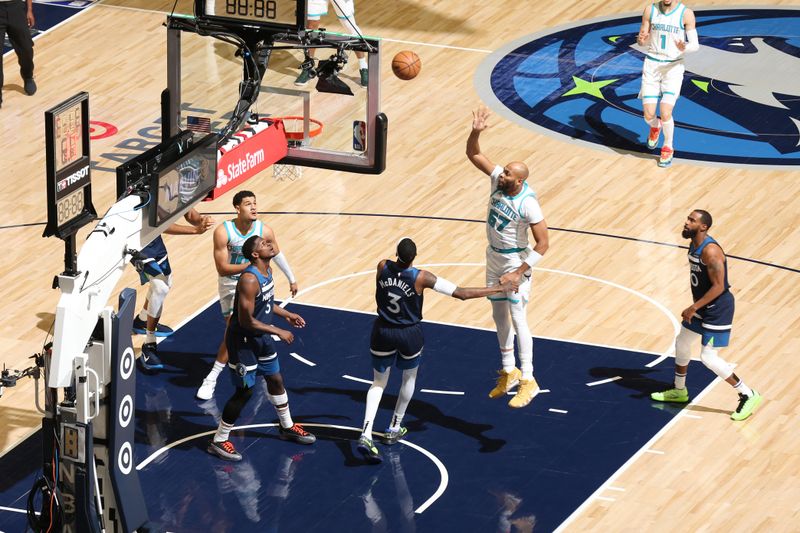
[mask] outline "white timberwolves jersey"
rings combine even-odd
[[[650,42],[647,52],[647,56],[658,61],[674,61],[682,58],[684,53],[677,48],[676,40],[686,41],[683,18],[686,7],[683,3],[678,3],[667,13],[662,13],[659,2],[651,5],[650,24]]]
[[[511,253],[520,252],[526,249],[528,245],[528,229],[530,225],[538,223],[544,219],[543,215],[534,191],[525,182],[521,191],[513,197],[508,196],[497,188],[498,178],[503,173],[503,167],[497,166],[491,175],[491,194],[488,207],[487,220],[487,236],[490,246],[495,252],[504,253]]]

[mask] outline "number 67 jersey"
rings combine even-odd
[[[498,182],[504,168],[498,165],[491,174],[491,195],[489,200],[486,227],[488,242],[491,249],[497,253],[508,254],[522,252],[528,248],[528,229],[530,225],[541,222],[544,218],[535,193],[525,182],[521,190],[516,196],[508,196],[498,188]]]

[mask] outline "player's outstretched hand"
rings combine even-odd
[[[499,281],[502,287],[506,285],[504,284],[509,284],[513,286],[515,291],[519,287],[520,281],[522,274],[516,271],[512,271],[504,274],[500,277]]]
[[[676,46],[681,52],[685,51],[686,47],[686,43],[683,39],[676,38],[675,41]]]
[[[482,105],[476,110],[472,112],[473,116],[472,129],[475,131],[483,131],[491,126],[488,123],[488,118],[490,114],[489,109]]]
[[[197,234],[202,234],[215,226],[215,220],[212,216],[204,215],[200,218],[200,223],[196,226],[197,230]]]
[[[648,31],[639,31],[638,35],[637,36],[637,43],[640,45],[644,45],[649,41],[650,35]]]
[[[501,282],[500,285],[503,290],[507,292],[518,292],[519,284],[519,276],[515,282],[509,279],[505,279],[501,278]]]
[[[304,319],[299,315],[292,313],[287,317],[287,321],[294,327],[301,328],[305,327],[306,323]]]
[[[282,340],[288,344],[290,344],[294,341],[294,337],[293,333],[287,330],[284,330],[280,329],[277,333],[278,337]]]
[[[295,297],[298,291],[298,286],[296,282],[292,282],[294,283],[290,283],[290,290],[292,297]]]

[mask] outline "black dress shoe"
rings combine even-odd
[[[35,94],[37,90],[37,86],[33,78],[29,78],[24,80],[24,90],[26,94],[30,96]]]

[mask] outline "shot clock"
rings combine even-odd
[[[84,225],[95,218],[96,212],[91,201],[91,188],[89,138],[88,93],[82,92],[45,112],[46,156],[47,175],[46,179],[47,191],[47,223],[43,236],[56,236],[63,239],[73,234]]]
[[[199,18],[218,19],[223,22],[269,27],[275,29],[298,30],[305,28],[306,0],[195,0],[195,12]]]

